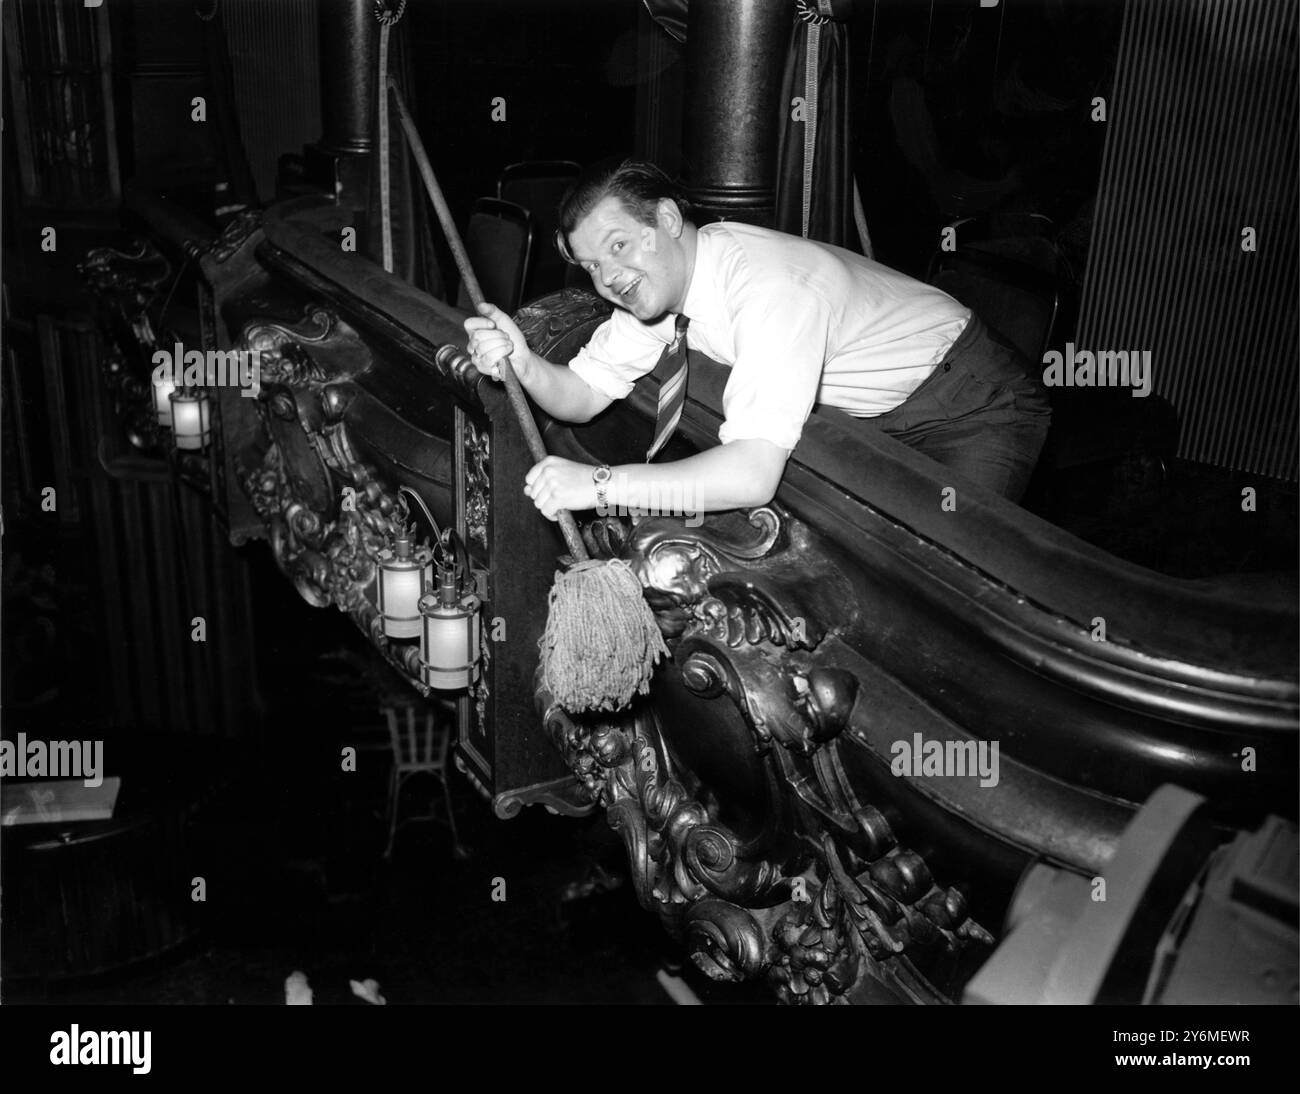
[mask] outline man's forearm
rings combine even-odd
[[[587,421],[607,405],[609,401],[602,398],[574,372],[566,366],[554,365],[533,352],[525,378],[521,383],[536,403],[551,416],[562,421],[575,422]]]
[[[610,507],[646,510],[653,513],[691,516],[699,513],[758,506],[767,503],[775,495],[789,452],[762,440],[742,440],[715,447],[682,460],[663,464],[631,464],[615,467],[606,491]]]

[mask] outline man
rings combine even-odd
[[[654,166],[630,161],[579,180],[561,204],[557,242],[566,258],[590,273],[596,292],[615,305],[615,311],[567,366],[556,366],[533,353],[511,319],[488,303],[465,322],[472,359],[479,371],[499,380],[499,362],[509,354],[520,382],[537,404],[557,419],[584,423],[630,392],[636,379],[661,365],[659,420],[647,463],[597,469],[551,455],[526,475],[525,492],[549,519],[559,510],[644,505],[646,497],[690,496],[699,512],[763,505],[773,497],[809,413],[818,403],[877,420],[882,429],[969,479],[1016,501],[1023,491],[1045,438],[1050,413],[1045,393],[1017,350],[994,339],[979,320],[947,294],[848,251],[754,226],[728,222],[695,227],[681,192]],[[649,462],[675,428],[685,395],[685,344],[732,368],[724,393],[720,445],[670,464]]]

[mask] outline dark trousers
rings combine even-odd
[[[886,433],[939,462],[967,480],[1017,502],[1023,495],[1046,437],[1051,415],[1047,394],[1036,371],[1020,351],[991,331],[974,313],[943,362],[903,403],[889,412],[871,419]]]

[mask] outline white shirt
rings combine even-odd
[[[847,250],[746,224],[724,221],[699,228],[695,262],[683,310],[690,319],[686,344],[732,369],[723,394],[724,422],[719,431],[720,442],[761,438],[787,450],[795,447],[814,404],[828,405],[861,417],[877,416],[902,404],[943,359],[971,316],[969,310],[941,291]],[[569,364],[591,388],[613,399],[626,398],[638,378],[652,371],[675,332],[672,314],[646,325],[623,309],[616,309]]]

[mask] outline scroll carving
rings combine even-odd
[[[101,363],[101,376],[112,401],[113,412],[122,427],[127,442],[136,450],[161,455],[168,445],[169,433],[157,422],[148,359],[159,343],[150,310],[175,274],[171,263],[150,240],[136,238],[126,250],[107,246],[91,249],[77,269],[112,320],[103,325],[107,351]]]
[[[405,497],[385,484],[374,467],[358,458],[344,416],[354,393],[350,378],[369,367],[371,357],[354,330],[324,308],[308,308],[298,321],[259,320],[245,326],[243,343],[261,357],[263,421],[271,441],[257,467],[240,469],[241,484],[266,527],[274,558],[305,601],[316,607],[334,606],[345,612],[382,653],[424,695],[429,689],[418,681],[418,647],[392,642],[384,633],[382,617],[365,592],[376,580],[378,552],[410,519]],[[351,505],[339,505],[340,484],[351,491]]]
[[[262,225],[264,217],[263,210],[244,210],[237,214],[225,227],[216,239],[206,244],[194,240],[187,245],[187,251],[194,257],[205,257],[215,264],[222,264],[229,260]]]
[[[548,704],[544,718],[547,732],[590,799],[605,808],[609,822],[622,836],[631,863],[634,888],[643,906],[654,909],[675,938],[690,933],[717,940],[734,937],[735,915],[725,912],[732,929],[713,923],[710,914],[727,908],[770,903],[781,887],[790,863],[767,855],[716,819],[708,806],[676,777],[652,714],[646,709],[618,721],[578,722],[555,704]],[[757,972],[756,958],[741,964]],[[713,956],[717,968],[732,967]]]
[[[260,363],[263,384],[280,384],[299,387],[349,379],[367,370],[371,364],[370,352],[355,330],[327,309],[309,306],[297,321],[256,320],[245,326],[242,339],[244,348],[254,353]]]
[[[697,965],[715,979],[736,980],[764,976],[785,1003],[851,1002],[869,974],[907,998],[943,999],[919,969],[950,960],[970,945],[992,945],[992,936],[972,919],[961,891],[937,883],[923,857],[902,843],[881,812],[856,797],[843,763],[843,749],[859,747],[848,729],[858,704],[869,700],[857,675],[838,660],[853,598],[840,587],[832,560],[814,555],[805,530],[775,505],[748,514],[748,533],[708,525],[692,530],[667,517],[631,523],[607,517],[583,529],[597,555],[621,556],[637,571],[675,660],[657,681],[657,694],[677,686],[701,700],[726,700],[741,716],[780,800],[799,803],[794,826],[801,851],[741,838],[721,821],[717,801],[690,789],[692,774],[674,771],[674,743],[702,730],[683,725],[659,726],[652,699],[632,713],[591,723],[549,705],[544,716],[550,735],[587,795],[605,808],[611,825],[623,836],[638,896],[690,950]]]

